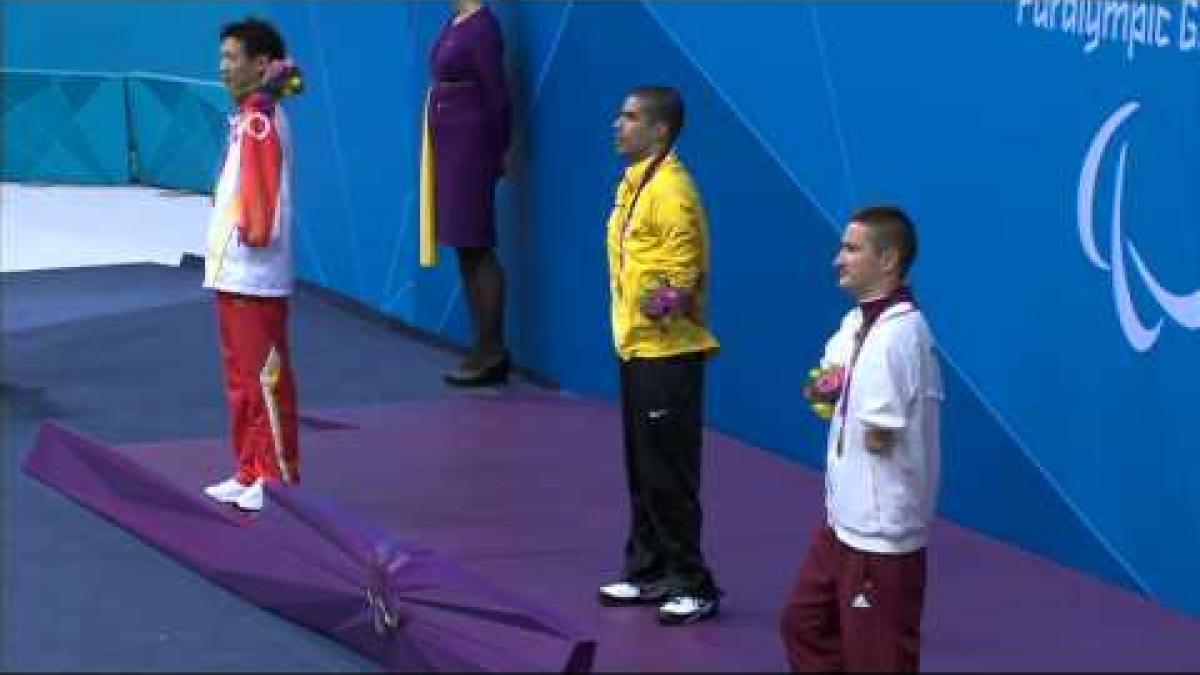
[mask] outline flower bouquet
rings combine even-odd
[[[300,70],[292,59],[288,58],[272,60],[268,65],[264,74],[262,90],[277,100],[287,96],[301,93],[305,87]]]
[[[689,313],[694,299],[690,289],[671,286],[664,280],[660,280],[644,288],[640,296],[640,305],[642,313],[648,318],[659,321],[665,320]]]
[[[266,112],[272,109],[277,102],[283,97],[297,94],[304,90],[303,80],[299,70],[291,58],[273,60],[269,62],[263,76],[263,81],[247,96],[246,101],[251,109]]]
[[[833,364],[812,368],[808,373],[808,377],[803,389],[803,393],[814,412],[822,419],[827,420],[831,418],[836,405],[841,396],[845,383],[845,369],[840,365]]]

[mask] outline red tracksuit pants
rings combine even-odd
[[[287,298],[249,296],[218,291],[217,300],[220,340],[238,481],[246,485],[259,478],[272,478],[291,483],[299,480],[296,390],[290,361],[286,327],[288,310]]]
[[[842,543],[827,524],[817,529],[782,614],[780,627],[789,665],[794,672],[916,672],[919,667],[920,629],[926,577],[925,549],[905,554],[877,554],[856,550]]]

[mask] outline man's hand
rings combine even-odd
[[[882,429],[868,426],[866,432],[866,448],[870,451],[876,453],[882,453],[891,449],[896,444],[897,433],[893,430]]]

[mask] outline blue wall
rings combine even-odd
[[[1200,399],[1197,287],[1200,283],[1200,233],[1195,226],[1198,170],[1196,8],[1175,2],[1150,6],[1150,32],[1138,4],[1114,3],[1133,13],[1132,49],[1119,14],[1098,25],[1061,14],[1078,3],[499,2],[519,111],[516,174],[501,186],[501,244],[512,293],[508,322],[518,360],[580,393],[614,398],[616,381],[608,325],[602,229],[621,165],[612,153],[610,121],[626,90],[656,81],[680,86],[690,107],[680,153],[696,174],[711,215],[714,252],[714,324],[725,348],[711,368],[710,419],[714,427],[812,466],[820,466],[823,430],[799,401],[800,380],[848,302],[835,287],[829,264],[844,221],[853,207],[876,202],[903,203],[919,221],[923,245],[914,285],[941,342],[948,385],[943,513],[957,521],[1199,614],[1200,588],[1189,563],[1200,555],[1200,473],[1187,423]],[[468,328],[451,256],[435,271],[418,270],[415,233],[417,141],[429,46],[449,11],[447,3],[286,3],[271,5],[309,76],[311,90],[291,104],[298,139],[302,274],[418,326],[464,343]],[[1139,106],[1093,154],[1095,173],[1083,170],[1086,154],[1106,118],[1133,100]],[[1147,326],[1162,324],[1149,347],[1131,319],[1120,323],[1122,306]],[[1127,159],[1118,185],[1118,159],[1124,147]]]

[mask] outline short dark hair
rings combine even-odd
[[[667,147],[674,145],[684,125],[685,117],[684,103],[681,95],[676,88],[664,86],[641,86],[632,90],[629,95],[638,99],[641,104],[641,110],[651,124],[661,123],[666,125],[668,129]]]
[[[286,49],[282,36],[274,25],[267,21],[251,16],[238,21],[227,24],[222,27],[220,34],[221,41],[231,37],[239,40],[248,57],[266,56],[273,60],[286,58]]]
[[[891,206],[870,206],[858,210],[850,218],[850,223],[859,223],[867,227],[872,242],[878,252],[894,249],[898,251],[902,278],[906,276],[917,256],[918,244],[915,225],[911,218],[899,207]]]

